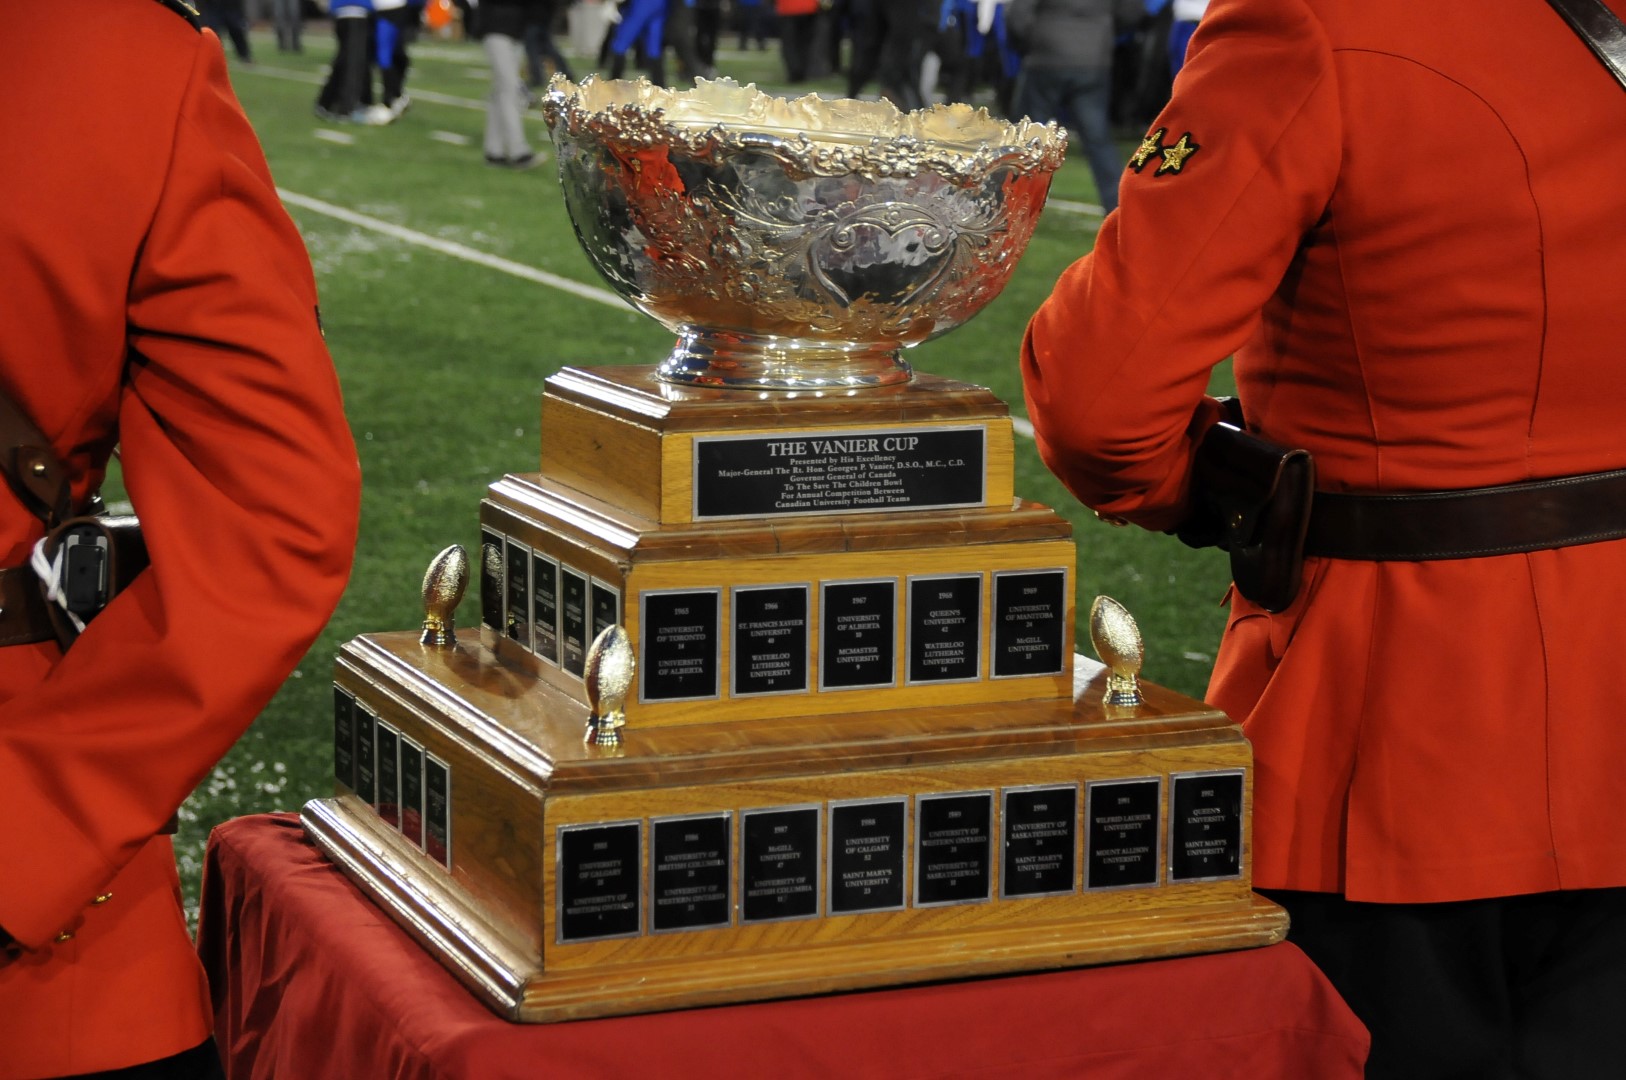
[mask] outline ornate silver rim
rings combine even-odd
[[[548,124],[578,137],[586,133],[607,144],[629,148],[671,146],[705,161],[743,150],[770,153],[784,161],[791,176],[836,176],[854,174],[870,178],[912,175],[929,170],[956,184],[971,186],[996,169],[1011,165],[1024,172],[1052,172],[1063,163],[1067,136],[1054,124],[1000,121],[984,109],[962,104],[937,105],[905,114],[887,101],[827,100],[811,95],[793,99],[780,98],[728,79],[697,79],[693,90],[674,91],[646,81],[604,80],[591,76],[578,85],[556,74],[541,105]]]

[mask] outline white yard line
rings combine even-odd
[[[465,245],[435,237],[282,188],[278,188],[278,194],[285,203],[450,256],[556,289],[578,297],[623,310],[632,310],[631,306],[614,293],[483,252]]]
[[[1060,210],[1100,217],[1105,217],[1105,208],[1096,204],[1078,202],[1051,197],[1047,199],[1047,206]]]

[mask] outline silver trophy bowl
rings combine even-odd
[[[555,76],[542,106],[557,153],[566,204],[578,238],[596,268],[618,294],[674,332],[678,341],[657,372],[670,383],[782,390],[876,386],[908,381],[912,371],[900,352],[968,321],[1004,288],[1031,236],[1065,146],[1065,134],[1053,125],[1004,122],[968,105],[942,105],[905,114],[886,102],[778,98],[728,80],[698,80],[692,91],[668,91],[647,82],[588,80],[579,85]]]

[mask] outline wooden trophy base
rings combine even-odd
[[[1104,706],[1105,668],[1077,656],[1074,694],[1061,700],[977,703],[626,729],[620,746],[585,744],[586,706],[498,653],[490,630],[435,648],[406,633],[361,636],[344,647],[337,664],[336,743],[340,795],[308,803],[302,816],[312,838],[337,865],[494,1010],[519,1021],[547,1022],[1265,945],[1285,937],[1286,914],[1249,890],[1250,748],[1237,726],[1210,707],[1150,685],[1140,706]]]

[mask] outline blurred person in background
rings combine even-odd
[[[301,0],[272,0],[272,18],[277,39],[279,52],[302,52],[303,14]]]
[[[571,80],[575,78],[570,64],[559,48],[555,36],[556,25],[559,19],[559,0],[539,0],[532,15],[527,21],[524,32],[524,44],[527,72],[527,85],[534,91],[544,88],[550,76],[548,69]]]
[[[772,0],[735,0],[739,30],[739,50],[746,51],[753,40],[758,50],[766,50],[769,37],[770,25],[773,18]]]
[[[331,122],[388,122],[388,109],[381,114],[372,111],[371,58],[372,0],[335,0],[330,11],[336,42],[336,50],[326,79],[319,93],[314,109],[317,118]]]
[[[525,134],[526,88],[522,71],[525,34],[530,23],[540,16],[544,0],[479,0],[477,20],[481,43],[488,61],[490,77],[483,142],[485,162],[494,167],[522,170],[530,169],[540,163]]]
[[[665,27],[669,0],[627,0],[618,7],[619,21],[614,24],[605,40],[611,79],[624,78],[629,58],[635,51],[641,58],[651,81],[660,86],[667,85],[664,60],[665,42]]]
[[[786,80],[794,85],[804,82],[809,78],[816,48],[821,10],[821,0],[773,0]]]
[[[223,36],[229,40],[238,59],[246,63],[253,63],[251,46],[248,35],[248,18],[244,0],[198,0],[196,7],[201,24],[213,31],[218,37]]]
[[[986,81],[994,90],[997,114],[1008,117],[1012,114],[1016,79],[1020,69],[1021,58],[1009,36],[1006,9],[1009,0],[943,0],[939,22],[939,38],[954,37],[952,51],[959,61],[948,68],[947,95],[953,101],[970,102],[979,86]]]
[[[672,49],[677,57],[680,81],[691,84],[695,78],[715,76],[715,71],[707,68],[700,59],[697,48],[697,29],[694,16],[696,0],[667,0],[667,12],[662,34],[663,43]]]
[[[921,68],[929,39],[934,36],[940,10],[939,0],[854,0],[852,11],[854,22],[854,49],[847,79],[847,97],[857,97],[872,80],[876,83],[882,96],[906,112],[920,108],[925,104],[921,86]]]
[[[1168,42],[1169,69],[1171,77],[1177,76],[1184,62],[1189,42],[1208,5],[1208,0],[1172,0],[1172,24],[1170,28]]]
[[[1109,214],[1118,204],[1118,182],[1126,161],[1112,137],[1111,110],[1113,48],[1119,28],[1136,25],[1142,13],[1141,0],[1011,0],[1008,14],[1010,31],[1022,56],[1014,112],[1040,122],[1058,121],[1076,132],[1096,185],[1101,206]]]
[[[0,504],[0,816],[10,824],[0,851],[0,1080],[79,1076],[157,1080],[220,1078],[208,988],[186,922],[167,822],[293,671],[331,614],[347,581],[356,539],[360,474],[333,364],[322,337],[312,265],[232,88],[218,39],[197,27],[182,0],[77,0],[68,19],[56,4],[21,5],[7,12],[8,59],[0,67],[0,145],[35,150],[0,155],[0,394],[36,431],[6,424]],[[87,512],[115,449],[151,562],[63,649],[31,558],[54,521]]]
[[[375,11],[373,56],[380,73],[382,92],[381,107],[369,111],[368,120],[373,123],[388,123],[398,119],[410,106],[410,99],[405,92],[405,83],[410,64],[408,45],[415,37],[422,20],[423,0],[373,0]]]
[[[705,77],[716,77],[716,54],[722,31],[723,13],[721,0],[696,0],[693,10],[696,54]]]

